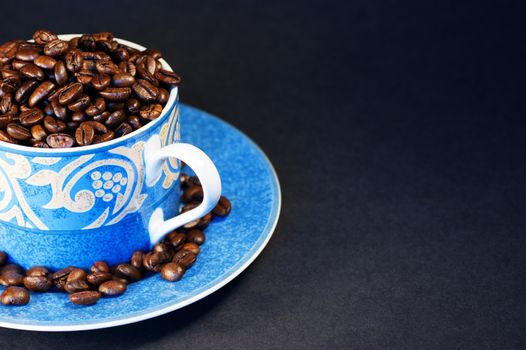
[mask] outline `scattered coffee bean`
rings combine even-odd
[[[80,291],[82,292],[77,292],[69,295],[69,297],[72,303],[78,305],[92,305],[97,303],[97,302],[101,297],[101,293],[97,291]]]
[[[86,278],[87,281],[91,284],[95,286],[98,286],[104,282],[108,281],[112,278],[112,274],[107,272],[93,272],[95,273],[88,274]]]
[[[205,241],[205,237],[204,232],[198,229],[192,229],[188,231],[187,236],[187,240],[190,242],[192,242],[198,245],[202,245]]]
[[[110,272],[110,268],[106,262],[102,261],[98,261],[94,263],[90,269],[90,270],[92,273],[101,272],[108,273]]]
[[[143,267],[143,252],[141,251],[137,251],[135,252],[134,252],[130,260],[130,264],[134,267],[141,271]]]
[[[127,288],[127,284],[120,281],[115,280],[111,280],[101,284],[99,287],[99,292],[106,296],[115,296],[123,294],[126,290]]]
[[[23,283],[26,288],[31,291],[38,292],[44,292],[49,290],[53,285],[52,281],[47,277],[45,276],[27,276],[23,278]]]
[[[40,266],[35,266],[26,271],[26,276],[35,277],[45,277],[49,276],[50,272],[46,267]]]
[[[0,297],[2,304],[7,305],[26,305],[30,299],[30,295],[26,288],[12,286],[7,288],[1,293]]]
[[[187,269],[192,266],[196,259],[196,254],[188,250],[179,250],[174,256],[172,262],[176,263],[177,264],[186,269]]]
[[[129,281],[137,281],[141,279],[141,273],[139,269],[135,267],[130,264],[120,264],[115,267],[115,276],[123,278]]]
[[[228,216],[231,210],[231,204],[229,200],[224,196],[221,196],[219,201],[218,203],[212,211],[213,214],[217,216],[223,217]]]
[[[161,274],[162,278],[168,281],[179,281],[183,276],[185,272],[185,269],[179,265],[173,262],[171,262],[164,265],[163,266],[161,270]]]

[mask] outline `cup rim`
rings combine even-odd
[[[93,145],[79,147],[65,148],[42,148],[25,146],[9,143],[4,141],[0,141],[0,151],[11,151],[14,153],[25,153],[51,156],[69,154],[79,154],[88,152],[93,153],[105,149],[112,148],[116,145],[123,143],[131,139],[156,127],[172,110],[176,103],[178,94],[178,87],[173,85],[170,89],[169,99],[163,109],[160,116],[146,125],[128,134],[112,140]],[[118,42],[141,51],[146,50],[146,47],[124,39],[114,38]],[[80,36],[83,34],[61,34],[57,36],[63,40],[69,40],[74,37]],[[173,71],[170,65],[162,58],[159,60],[165,70]]]

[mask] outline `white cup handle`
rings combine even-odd
[[[219,200],[221,195],[221,182],[219,174],[214,164],[208,156],[198,148],[190,144],[182,143],[176,143],[161,148],[161,141],[159,135],[154,135],[146,144],[144,150],[146,185],[151,187],[158,181],[162,174],[163,163],[165,159],[173,157],[182,160],[195,172],[201,183],[203,191],[203,200],[201,204],[192,210],[180,214],[168,220],[164,220],[164,214],[162,208],[158,208],[153,212],[148,225],[151,244],[155,244],[161,240],[164,235],[188,223],[204,216],[214,208]]]

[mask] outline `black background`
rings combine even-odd
[[[292,1],[236,2],[145,1],[139,2],[40,2],[16,1],[1,6],[0,40],[30,37],[35,28],[48,28],[59,33],[113,31],[117,36],[159,49],[183,77],[182,101],[216,114],[244,131],[263,148],[276,167],[283,191],[283,210],[275,235],[259,258],[239,277],[216,293],[184,309],[148,321],[112,329],[64,334],[53,334],[0,330],[0,345],[6,349],[70,348],[87,349],[149,348],[416,349],[518,349],[526,345],[525,255],[526,199],[524,71],[525,51],[524,11],[512,3],[440,1],[433,2],[365,1],[331,2]]]

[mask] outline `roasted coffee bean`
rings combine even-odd
[[[2,71],[2,78],[13,78],[13,77],[17,78],[21,78],[21,75],[19,71],[17,71],[10,69],[6,68],[2,68],[1,73]]]
[[[171,262],[164,265],[163,266],[161,270],[161,275],[164,280],[171,281],[179,281],[183,276],[185,272],[185,269],[181,266],[173,262]]]
[[[53,110],[53,115],[57,117],[60,120],[64,121],[68,119],[68,109],[64,106],[59,103],[58,100],[54,99],[56,100],[52,100],[50,104]]]
[[[27,78],[37,80],[39,81],[44,79],[44,73],[40,68],[35,65],[31,63],[28,63],[21,68],[20,70],[21,74]]]
[[[33,63],[38,67],[49,70],[54,68],[57,62],[53,57],[43,55],[34,59]]]
[[[36,266],[32,267],[26,271],[26,276],[33,277],[47,277],[51,274],[50,273],[49,269],[43,266]]]
[[[147,270],[153,272],[158,272],[161,270],[162,264],[159,254],[150,252],[143,255],[143,267]]]
[[[55,57],[65,54],[69,47],[68,42],[60,40],[61,39],[56,39],[46,43],[44,47],[44,54],[48,56]]]
[[[70,135],[61,133],[56,133],[49,135],[46,139],[47,144],[51,147],[54,148],[68,148],[73,147],[75,143],[75,139]]]
[[[25,65],[29,63],[29,62],[17,60],[13,60],[13,63],[12,61],[11,65],[14,70],[19,70]]]
[[[33,143],[32,142],[32,147],[39,148],[50,148],[48,144],[46,142],[42,141],[37,141]]]
[[[124,61],[128,60],[130,56],[129,52],[126,48],[122,47],[119,47],[115,52],[115,57],[116,57],[118,61]]]
[[[150,48],[152,49],[147,49],[143,51],[142,50],[142,54],[150,56],[156,60],[162,58],[162,52],[154,48]]]
[[[100,135],[96,135],[93,141],[93,144],[96,144],[109,141],[114,139],[115,137],[115,133],[112,131],[108,131],[107,133]]]
[[[130,263],[133,267],[137,268],[140,272],[143,268],[143,263],[142,265],[143,257],[143,252],[141,251],[135,251],[132,255],[130,259]]]
[[[138,114],[141,106],[139,101],[137,99],[131,98],[133,99],[129,99],[126,103],[126,108],[127,112],[133,115],[134,114]]]
[[[58,99],[59,103],[63,105],[68,105],[82,95],[83,91],[83,86],[81,83],[75,82],[66,86],[66,88],[59,94]]]
[[[52,281],[47,277],[45,276],[27,276],[23,278],[23,283],[26,288],[31,291],[38,292],[44,292],[50,290],[53,285]]]
[[[46,116],[44,119],[44,125],[47,130],[51,133],[61,133],[66,130],[67,126],[66,125],[63,121],[59,120],[56,119],[50,116]]]
[[[124,102],[120,102],[110,101],[106,103],[106,109],[111,112],[113,112],[117,110],[124,110],[124,109],[126,105]]]
[[[206,228],[210,223],[212,221],[213,217],[212,213],[207,213],[206,215],[199,219],[199,220],[195,226],[191,226],[187,224],[188,225],[182,226],[185,227],[187,229],[194,228],[194,227],[202,230]]]
[[[106,103],[103,97],[98,97],[92,105],[87,108],[86,108],[85,112],[88,116],[92,117],[96,115],[101,114],[106,108]]]
[[[55,89],[55,85],[53,82],[49,81],[45,81],[41,83],[40,83],[32,93],[29,98],[29,106],[33,107],[34,106],[43,99],[47,96]]]
[[[115,276],[123,278],[129,281],[137,281],[141,279],[141,271],[137,268],[130,264],[120,264],[115,267],[115,268],[114,272]]]
[[[0,46],[0,64],[5,64],[11,61],[15,58],[16,53],[18,50],[18,45],[24,41],[18,40],[14,40],[5,43]]]
[[[96,42],[94,37],[90,34],[84,34],[79,38],[78,45],[79,48],[86,51],[95,51],[96,47]]]
[[[73,268],[68,275],[67,280],[68,281],[83,280],[85,279],[87,274],[86,273],[83,269],[77,268]]]
[[[231,204],[229,200],[225,197],[221,196],[219,201],[215,207],[212,211],[213,214],[220,217],[224,217],[228,216],[231,211]]]
[[[119,71],[119,67],[109,59],[107,60],[98,60],[95,65],[98,72],[104,74],[112,75],[118,73]]]
[[[148,102],[155,102],[159,94],[158,88],[148,81],[144,79],[138,79],[132,86],[132,88],[141,101]],[[162,105],[161,108],[162,111]]]
[[[135,65],[131,62],[127,61],[125,63],[124,61],[119,63],[119,69],[123,72],[128,73],[132,76],[135,77],[136,73],[136,69]]]
[[[108,132],[108,130],[105,125],[99,122],[95,121],[87,121],[83,123],[85,123],[90,125],[94,130],[97,134],[104,134]]]
[[[33,139],[37,141],[41,141],[43,140],[47,137],[47,133],[45,129],[42,125],[36,125],[31,128],[31,135]]]
[[[3,270],[0,274],[0,284],[4,286],[14,286],[23,284],[23,281],[24,275],[20,272],[13,270]]]
[[[94,75],[91,81],[91,85],[97,90],[104,90],[110,85],[111,81],[111,77],[108,75],[103,73],[99,73]]]
[[[167,70],[161,69],[155,73],[155,78],[167,84],[178,86],[180,84],[181,80],[180,76],[173,72]]]
[[[140,120],[138,116],[134,115],[132,115],[127,119],[127,123],[131,125],[132,126],[134,130],[136,130],[142,127],[141,121]]]
[[[133,129],[131,125],[127,123],[121,123],[115,130],[115,137],[118,138],[131,133],[133,132]]]
[[[110,32],[100,32],[98,33],[93,33],[92,35],[96,41],[100,41],[103,40],[108,41],[112,41],[113,39],[113,34]]]
[[[63,61],[59,61],[55,64],[54,71],[54,76],[56,83],[60,86],[62,86],[66,84],[68,80],[68,75],[65,64]]]
[[[158,94],[156,102],[162,105],[165,105],[168,101],[170,93],[166,89],[162,88],[159,88],[159,94]]]
[[[124,101],[128,99],[131,94],[132,90],[128,87],[109,87],[104,90],[99,92],[99,94],[107,100],[112,101]]]
[[[186,241],[188,239],[187,238],[186,234],[175,231],[173,231],[167,235],[165,239],[167,243],[169,243],[175,251],[178,251]]]
[[[20,77],[16,76],[10,76],[8,77],[3,79],[1,84],[1,88],[4,93],[8,93],[15,92],[21,85],[21,81]]]
[[[69,277],[64,286],[64,290],[69,293],[75,293],[88,290],[90,287],[86,281],[81,279],[77,279],[70,281],[69,282]]]
[[[44,114],[41,109],[36,108],[32,108],[30,109],[25,111],[20,114],[19,119],[20,123],[24,126],[27,127],[31,127],[35,125],[40,123],[44,118]]]
[[[77,292],[69,295],[70,300],[73,304],[80,305],[92,305],[97,303],[97,302],[101,297],[101,293],[97,291],[80,291],[82,292]]]
[[[89,283],[95,286],[98,286],[103,283],[112,279],[112,274],[107,272],[93,272],[95,273],[88,274],[86,278]]]
[[[149,121],[154,120],[158,118],[161,115],[163,108],[160,104],[151,104],[145,106],[141,108],[140,112],[140,116],[144,119],[151,120]]]
[[[199,245],[193,242],[186,242],[181,248],[181,250],[188,250],[197,255],[201,252],[200,251]]]
[[[57,40],[58,38],[55,34],[47,30],[37,30],[33,35],[33,40],[34,40],[36,44],[40,44],[44,45],[54,40]]]
[[[41,54],[40,50],[39,50],[35,48],[22,48],[17,51],[15,57],[19,60],[29,62],[31,62]]]
[[[0,251],[0,267],[1,267],[7,263],[8,258],[6,253],[2,251]]]
[[[16,91],[15,96],[15,100],[19,103],[25,103],[28,99],[29,97],[37,86],[38,82],[34,80],[26,80]]]
[[[174,256],[172,260],[175,263],[186,269],[190,268],[193,265],[196,260],[196,255],[192,252],[188,250],[179,250]]]
[[[126,115],[124,111],[122,110],[117,110],[110,114],[110,116],[106,119],[105,124],[108,127],[114,129],[126,120]]]
[[[75,49],[68,52],[65,57],[65,61],[67,70],[74,73],[79,71],[82,67],[83,58],[82,55],[81,51],[77,49]]]
[[[12,98],[12,94],[6,94],[1,98],[0,103],[0,112],[3,114],[5,114],[9,112],[13,104]]]
[[[91,77],[93,77],[96,73],[96,66],[95,61],[86,59],[83,51],[83,57],[84,59],[82,63],[81,70],[78,72],[81,73],[84,71],[84,74],[87,74],[87,72],[91,72]],[[86,82],[85,84],[89,83],[90,82]]]
[[[130,74],[128,73],[115,73],[112,78],[112,82],[113,86],[118,87],[128,87],[132,86],[135,82],[135,78]]]
[[[92,79],[97,74],[83,67],[79,72],[75,73],[75,76],[78,82],[84,85],[91,83]]]
[[[8,115],[0,115],[0,130],[5,128],[12,120],[12,115],[10,114],[6,114]]]
[[[106,262],[104,261],[97,261],[91,266],[90,270],[92,273],[101,272],[108,273],[110,272],[110,268]]]
[[[69,104],[68,105],[68,109],[74,112],[83,111],[89,106],[91,105],[90,97],[87,95],[82,95],[81,97],[76,100],[76,101]]]
[[[75,139],[78,145],[83,146],[92,144],[95,136],[95,132],[93,128],[90,124],[84,123],[82,123],[76,130],[75,135]]]
[[[182,196],[182,200],[187,203],[192,202],[201,202],[203,199],[203,190],[201,186],[192,186],[190,187],[185,189]]]
[[[192,229],[188,231],[187,236],[187,240],[190,242],[192,242],[198,245],[202,245],[205,241],[205,235],[202,230],[196,229]]]
[[[12,263],[6,265],[1,268],[0,269],[0,274],[6,272],[16,272],[22,274],[24,274],[24,270],[21,266],[17,264]]]
[[[99,287],[99,290],[103,295],[108,296],[115,296],[123,294],[126,290],[127,288],[127,284],[120,281],[115,280],[111,280],[101,284]]]
[[[12,286],[7,288],[1,293],[0,297],[2,304],[7,305],[27,305],[30,299],[30,295],[28,291],[22,287],[18,287]]]
[[[17,140],[16,140],[9,135],[6,131],[2,130],[0,130],[0,141],[16,144],[17,142]]]
[[[29,130],[22,126],[18,124],[14,123],[11,123],[7,125],[6,130],[9,135],[10,136],[15,139],[23,141],[24,140],[28,140],[31,138],[31,134]]]

